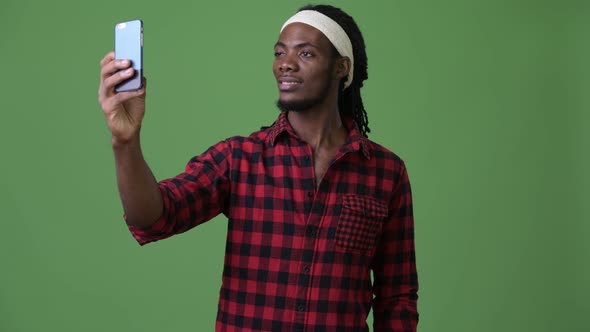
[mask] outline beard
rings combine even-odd
[[[294,112],[304,112],[319,104],[321,104],[325,98],[320,97],[313,99],[306,99],[290,101],[277,100],[276,105],[281,112],[293,111]]]
[[[285,101],[279,98],[276,103],[277,108],[282,112],[292,111],[295,112],[303,112],[307,111],[315,106],[322,104],[326,99],[328,97],[331,86],[330,84],[326,84],[319,95],[313,98],[304,98],[299,100]]]

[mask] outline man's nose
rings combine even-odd
[[[279,68],[281,72],[296,71],[298,70],[298,65],[296,59],[294,59],[292,55],[288,54],[285,54],[285,55],[281,60]]]

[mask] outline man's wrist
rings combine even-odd
[[[131,137],[127,139],[123,139],[113,136],[112,135],[111,142],[113,150],[123,150],[134,149],[140,147],[140,141],[139,134]]]

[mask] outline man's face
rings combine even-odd
[[[331,43],[320,31],[308,25],[300,23],[293,23],[283,29],[275,46],[275,59],[273,65],[273,72],[277,80],[279,91],[279,99],[276,105],[283,111],[305,111],[324,102],[334,86],[338,87],[339,80],[336,76],[334,68],[335,66],[336,52]]]

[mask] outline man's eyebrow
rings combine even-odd
[[[319,47],[311,43],[307,42],[303,42],[294,45],[294,48],[298,48],[296,49],[307,47],[312,47],[318,49],[319,49]],[[280,41],[278,41],[275,45],[275,47],[279,46],[280,47],[287,47],[287,45]]]

